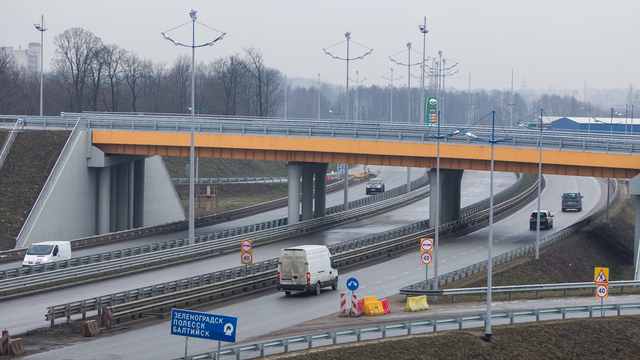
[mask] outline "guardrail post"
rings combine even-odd
[[[305,340],[308,344],[308,349],[312,349],[313,347],[313,337],[311,336],[307,336],[306,335]]]
[[[289,351],[289,342],[288,340],[284,340],[282,341],[284,349],[284,353],[288,353]]]
[[[459,318],[456,318],[456,323],[458,323],[458,327],[460,331],[461,330],[463,329],[463,322],[461,317],[457,317]]]
[[[81,303],[81,308],[82,320],[86,320],[86,300],[82,300]]]

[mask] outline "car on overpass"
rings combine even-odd
[[[553,216],[550,211],[546,210],[540,210],[540,228],[550,229],[553,228]],[[536,230],[537,226],[537,211],[533,211],[530,217],[530,230]]]

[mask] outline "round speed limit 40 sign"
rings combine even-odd
[[[608,285],[606,284],[598,284],[596,288],[596,296],[599,298],[608,298]]]
[[[252,252],[242,252],[241,257],[241,263],[244,265],[251,265],[252,263],[253,257]]]
[[[433,258],[431,252],[422,252],[421,255],[421,261],[423,265],[430,265],[432,262]]]

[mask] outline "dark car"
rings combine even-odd
[[[385,191],[385,186],[384,182],[380,179],[372,179],[366,183],[366,193],[367,195],[378,192],[380,193]]]
[[[582,211],[582,200],[583,196],[578,192],[570,192],[562,194],[562,211],[565,212],[566,210],[573,209],[578,211]]]
[[[553,216],[550,211],[546,210],[540,210],[540,229],[546,228],[547,229],[553,228]],[[530,230],[536,230],[537,224],[537,211],[535,211],[531,214],[530,221]]]

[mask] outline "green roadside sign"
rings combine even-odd
[[[437,123],[437,107],[438,101],[436,97],[429,97],[425,98],[425,117],[424,121],[425,125],[433,125]]]

